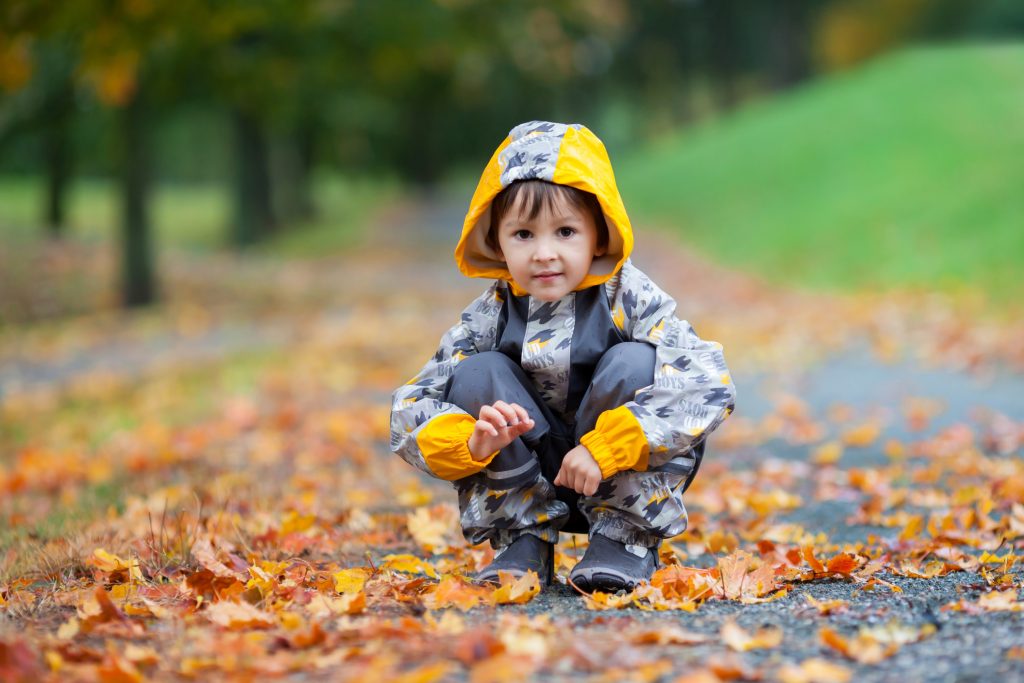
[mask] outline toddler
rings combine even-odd
[[[735,393],[719,343],[699,339],[690,324],[675,317],[675,302],[629,261],[634,238],[604,146],[584,125],[531,121],[514,128],[489,160],[473,197],[454,256],[465,276],[493,279],[492,285],[463,311],[460,321],[443,336],[439,349],[416,376],[394,392],[391,419],[391,446],[404,460],[433,476],[452,481],[458,492],[462,530],[471,544],[488,540],[496,550],[494,561],[477,575],[480,580],[496,581],[499,569],[519,576],[533,569],[546,586],[553,578],[553,547],[560,531],[589,534],[589,547],[568,578],[583,591],[631,589],[657,569],[659,541],[682,533],[688,522],[682,496],[699,468],[707,435],[733,411]]]

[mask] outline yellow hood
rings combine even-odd
[[[602,142],[588,129],[580,124],[567,124],[533,121],[515,127],[497,149],[485,168],[470,204],[459,242],[455,250],[455,258],[461,272],[468,277],[503,279],[515,284],[506,265],[486,243],[492,201],[499,192],[516,180],[539,179],[569,186],[594,194],[602,207],[609,231],[608,253],[593,260],[588,276],[582,281],[577,290],[600,284],[612,277],[628,259],[633,246],[632,229],[616,184],[608,155]]]

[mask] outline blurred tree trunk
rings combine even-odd
[[[736,85],[738,51],[740,47],[737,40],[737,18],[735,9],[735,0],[709,0],[706,4],[707,18],[710,37],[709,44],[709,55],[710,69],[714,84],[715,100],[719,109],[725,111],[733,109],[739,100]]]
[[[122,301],[127,308],[152,304],[156,299],[155,274],[148,207],[150,171],[150,161],[147,130],[147,110],[141,93],[137,92],[119,113],[122,139],[121,180],[122,202]]]
[[[314,162],[315,130],[312,124],[301,124],[286,137],[277,148],[274,167],[275,186],[278,191],[280,214],[285,222],[300,221],[308,221],[317,214],[312,192],[312,173]]]
[[[771,57],[770,79],[772,87],[776,90],[784,90],[796,85],[809,77],[810,73],[809,42],[809,24],[810,0],[783,0],[768,8],[770,25],[769,46]]]
[[[695,50],[696,42],[693,31],[693,12],[691,8],[685,5],[676,10],[681,13],[676,34],[676,43],[675,50],[678,69],[677,106],[677,120],[681,123],[691,123],[698,117],[694,101],[694,84],[697,68]]]
[[[235,247],[244,247],[265,239],[272,231],[275,225],[272,204],[269,151],[265,131],[255,116],[240,110],[234,110],[233,125],[235,132],[236,180],[235,211],[232,240]]]
[[[69,74],[55,86],[51,96],[44,105],[43,122],[43,148],[46,182],[44,213],[48,236],[57,240],[64,235],[66,220],[66,192],[70,178],[73,157],[69,132],[74,106],[74,87]]]

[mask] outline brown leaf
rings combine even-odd
[[[860,560],[855,556],[849,553],[842,553],[829,559],[827,563],[826,568],[829,573],[836,574],[849,575],[855,569],[860,566]]]
[[[490,596],[492,589],[468,583],[465,579],[454,575],[444,577],[431,592],[424,597],[424,605],[431,609],[442,609],[450,607],[455,607],[463,611],[468,611],[479,604]]]
[[[690,645],[701,644],[711,641],[710,637],[704,634],[685,630],[675,625],[667,625],[658,628],[641,630],[628,635],[629,642],[642,645],[667,645],[671,644],[680,645]]]
[[[504,645],[489,630],[475,629],[465,633],[456,640],[453,650],[454,656],[467,667],[475,663],[495,656],[505,651]]]
[[[113,651],[108,651],[102,662],[97,668],[97,678],[102,683],[141,683],[143,678],[141,673],[132,662]]]
[[[248,578],[245,575],[232,569],[217,559],[217,555],[209,539],[205,537],[199,537],[194,543],[191,550],[192,556],[205,568],[218,577],[239,579],[237,578]]]

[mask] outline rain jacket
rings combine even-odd
[[[406,461],[432,476],[453,481],[479,472],[498,452],[481,461],[473,460],[467,444],[477,418],[443,400],[447,383],[459,361],[477,352],[502,351],[521,365],[548,406],[570,422],[599,359],[612,345],[625,341],[647,342],[656,348],[655,381],[622,406],[605,412],[581,441],[597,462],[605,479],[622,470],[671,470],[691,475],[703,450],[695,447],[733,411],[735,391],[719,343],[699,339],[690,324],[675,317],[676,303],[628,260],[633,246],[632,229],[616,185],[608,156],[602,142],[583,125],[531,122],[515,127],[490,158],[474,194],[454,256],[462,274],[496,281],[463,311],[460,322],[446,332],[436,353],[415,377],[394,392],[391,417],[391,448]],[[538,178],[596,194],[608,225],[609,242],[606,254],[593,260],[590,271],[577,289],[554,303],[535,300],[515,283],[504,262],[485,241],[493,198],[513,181]]]

